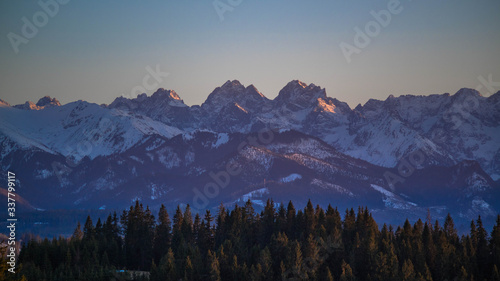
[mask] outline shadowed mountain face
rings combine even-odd
[[[465,224],[479,215],[492,218],[499,211],[500,125],[500,92],[486,99],[474,90],[462,89],[454,95],[409,96],[391,97],[384,101],[372,100],[351,110],[347,104],[327,96],[325,89],[298,81],[289,82],[274,100],[269,100],[252,85],[245,87],[235,80],[216,88],[201,106],[187,106],[174,91],[160,89],[151,96],[143,94],[134,99],[118,98],[111,104],[101,106],[80,101],[61,106],[56,99],[44,97],[38,103],[12,107],[6,102],[0,103],[1,169],[15,171],[19,182],[19,194],[27,201],[26,206],[45,209],[62,208],[95,209],[128,207],[136,198],[154,207],[162,203],[170,205],[188,204],[197,209],[214,208],[221,203],[232,204],[252,200],[258,209],[270,196],[276,202],[292,201],[305,204],[309,198],[318,203],[347,207],[366,205],[374,211],[375,216],[399,222],[403,218],[425,217],[428,208],[437,219],[450,212]]]

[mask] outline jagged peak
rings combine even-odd
[[[499,101],[500,101],[500,91],[496,92],[496,93],[492,95],[487,98],[488,100],[489,101],[495,103]]]
[[[51,98],[50,96],[45,96],[41,98],[40,98],[38,102],[37,101],[36,106],[41,107],[46,107],[50,105],[51,106],[61,106],[60,102],[55,98]]]
[[[2,99],[0,99],[0,106],[9,107],[10,107],[10,104]]]
[[[295,86],[293,87],[299,86],[303,88],[306,88],[308,85],[305,83],[301,81],[296,79],[297,80],[293,80],[288,83],[285,87],[290,85],[291,86]],[[315,85],[311,83],[310,85],[315,86]]]
[[[245,88],[245,92],[247,93],[254,94],[261,96],[263,98],[268,99],[252,84],[250,85]]]
[[[27,110],[38,110],[38,107],[34,103],[30,101],[27,101],[23,104],[14,105],[13,107],[18,109]]]
[[[21,104],[13,106],[15,108],[25,110],[43,110],[41,109],[57,106],[61,106],[60,102],[56,99],[49,96],[45,96],[41,98],[40,98],[38,102],[36,104],[31,101],[27,101],[23,104]]]
[[[410,101],[415,101],[425,99],[431,99],[436,102],[444,101],[451,97],[454,100],[461,100],[465,97],[482,97],[476,90],[465,88],[461,88],[456,94],[452,95],[448,93],[438,94],[423,95],[419,94],[409,94],[396,96],[392,94],[388,95],[385,100],[371,98],[364,103],[365,104],[360,104],[355,107],[355,110],[359,111],[375,109],[381,106],[387,106],[391,107],[398,104]]]
[[[221,88],[225,88],[230,87],[230,88],[237,87],[242,87],[243,85],[237,80],[227,80],[221,87]]]
[[[481,95],[477,90],[468,88],[462,88],[454,94],[453,97],[468,96],[475,96],[480,97]]]
[[[325,89],[315,85],[312,83],[308,85],[300,80],[292,80],[280,91],[278,95],[275,99],[276,102],[292,102],[296,101],[299,102],[305,102],[309,103],[312,102],[316,102],[320,98],[325,99],[327,98]]]
[[[244,89],[249,90],[251,90],[257,92],[259,92],[260,93],[256,87],[252,84],[248,86]]]
[[[211,92],[207,98],[207,100],[211,97],[209,96],[217,95],[221,93],[232,94],[236,92],[240,92],[244,90],[246,88],[237,80],[228,80],[221,86],[216,87],[212,92]]]
[[[136,98],[129,98],[122,96],[115,99],[112,103],[107,106],[110,108],[115,108],[132,109],[145,106],[150,106],[153,104],[163,106],[167,103],[169,106],[180,107],[186,107],[183,101],[179,96],[174,90],[167,90],[163,88],[158,88],[152,95],[148,97],[146,93],[139,94]]]
[[[222,95],[232,95],[235,93],[241,92],[245,90],[245,87],[237,80],[233,80],[231,81],[229,80],[226,82],[221,86],[214,89],[207,98],[206,102],[205,103],[210,100],[217,96]]]
[[[462,88],[453,95],[451,97],[451,103],[458,104],[462,106],[472,105],[474,103],[478,103],[480,98],[482,98],[481,94],[476,90],[474,89],[466,88]]]
[[[367,102],[362,106],[365,106],[371,104],[376,104],[383,103],[383,101],[378,99],[373,98],[369,98]]]
[[[257,106],[267,99],[253,84],[246,87],[246,88],[237,80],[229,80],[220,87],[218,87],[210,94],[202,105],[203,108],[209,106],[209,108],[214,109],[211,107],[219,108],[226,105],[238,103],[237,104],[246,108],[250,107]]]
[[[162,97],[162,98],[166,97],[171,99],[176,100],[182,101],[178,94],[173,90],[167,90],[163,88],[159,88],[151,97],[153,98]]]
[[[147,99],[148,97],[146,93],[141,93],[143,94],[139,94],[136,99],[139,101],[143,101]]]

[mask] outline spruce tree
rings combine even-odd
[[[220,271],[220,267],[218,259],[215,253],[209,250],[208,251],[207,256],[208,268],[209,280],[212,281],[219,281],[221,280]]]
[[[489,260],[489,256],[488,237],[487,233],[483,226],[481,216],[479,216],[476,222],[477,224],[478,245],[477,246],[477,267],[478,271],[477,272],[477,276],[473,276],[479,280],[481,280],[487,276],[489,271],[488,268]]]
[[[158,216],[158,224],[155,229],[154,248],[154,257],[157,262],[167,253],[167,249],[170,248],[171,242],[171,223],[168,212],[167,213],[166,207],[162,204],[159,211]]]
[[[84,225],[83,235],[83,239],[88,240],[95,238],[95,229],[91,218],[90,215],[89,215],[86,220],[85,224]]]
[[[81,226],[79,221],[77,225],[77,226],[74,231],[72,237],[70,238],[76,240],[80,240],[82,239],[84,234],[83,233],[81,229]]]
[[[191,281],[195,280],[195,274],[194,267],[191,261],[190,256],[187,256],[185,263],[184,277],[183,281]]]
[[[490,246],[490,250],[492,254],[492,264],[500,266],[500,215],[498,215],[497,218],[496,223],[493,227],[493,229],[491,233]]]
[[[296,214],[296,210],[292,202],[293,201],[289,201],[287,208],[286,221],[286,232],[289,237],[294,238],[296,237],[296,225],[295,227],[296,219],[295,221]]]
[[[403,264],[402,269],[402,281],[414,281],[416,276],[416,275],[413,264],[411,261],[412,260],[407,259]]]
[[[490,279],[490,280],[495,281],[500,281],[500,276],[498,268],[496,264],[493,267],[492,273]]]
[[[322,280],[329,281],[334,281],[333,275],[332,274],[329,268],[327,266],[325,272],[325,273],[323,277],[318,280]]]
[[[347,264],[344,260],[342,261],[341,270],[340,281],[355,281],[356,279],[351,268],[349,264]]]

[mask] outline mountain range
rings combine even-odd
[[[276,204],[290,200],[304,205],[310,197],[317,204],[330,204],[344,208],[368,205],[376,218],[399,222],[401,217],[424,218],[429,210],[433,217],[441,218],[450,212],[465,225],[480,214],[486,220],[494,218],[500,209],[500,92],[485,98],[473,89],[462,89],[453,94],[389,96],[385,101],[371,99],[363,105],[350,108],[348,104],[328,96],[324,88],[296,80],[289,82],[274,99],[268,99],[252,85],[246,87],[234,79],[215,89],[201,106],[187,106],[173,90],[159,89],[150,96],[143,94],[131,99],[120,97],[107,106],[81,101],[61,105],[55,98],[43,97],[38,102],[12,106],[0,99],[0,155],[2,170],[16,171],[19,195],[26,200],[25,209],[123,209],[136,199],[156,208],[161,203],[171,206],[189,204],[196,209],[215,208],[220,204],[241,204],[250,199],[256,207],[264,205],[267,198],[272,198]]]

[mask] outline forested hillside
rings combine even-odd
[[[472,221],[469,235],[459,236],[450,215],[441,226],[438,221],[432,222],[430,216],[424,221],[418,220],[413,226],[408,220],[396,228],[384,225],[380,229],[367,208],[358,208],[357,213],[352,209],[342,212],[330,206],[325,210],[309,202],[304,210],[296,210],[291,202],[286,206],[276,204],[268,199],[265,209],[260,213],[255,212],[250,201],[243,206],[236,206],[230,210],[221,205],[217,213],[192,214],[189,206],[169,214],[163,206],[155,217],[149,209],[138,202],[120,215],[112,214],[104,221],[93,222],[90,216],[83,225],[78,224],[71,238],[58,239],[26,242],[21,250],[19,279],[22,275],[28,280],[163,280],[402,280],[500,280],[500,215],[490,234],[484,227],[480,216],[476,221]]]

